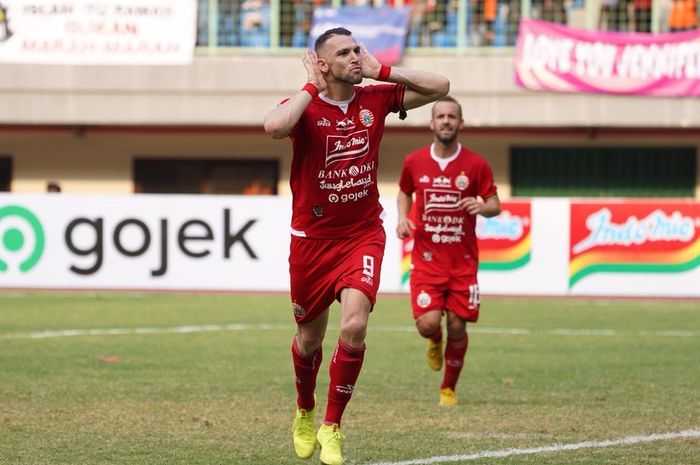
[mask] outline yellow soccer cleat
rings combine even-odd
[[[315,409],[307,410],[297,408],[296,414],[293,426],[293,443],[296,454],[303,459],[309,459],[313,454],[315,449],[316,443],[314,421]]]
[[[444,406],[453,406],[458,404],[458,400],[454,390],[450,388],[442,388],[440,391],[440,398],[439,405]]]
[[[319,429],[316,437],[321,449],[319,459],[325,465],[343,465],[343,459],[341,451],[341,440],[345,437],[339,430],[338,424],[328,425],[323,424]]]
[[[430,368],[434,371],[440,371],[442,367],[443,363],[442,340],[438,342],[434,342],[432,339],[428,339],[427,358],[428,364]]]

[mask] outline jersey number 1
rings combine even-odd
[[[478,284],[473,284],[469,286],[469,308],[471,309],[478,308],[480,304],[480,299],[479,288]]]

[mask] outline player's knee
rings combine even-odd
[[[362,338],[363,339],[367,329],[367,325],[366,320],[359,318],[352,318],[344,321],[342,325],[341,332],[348,336],[352,337],[354,339]]]
[[[420,335],[426,338],[432,337],[440,328],[440,321],[434,322],[436,321],[426,321],[416,320],[416,326],[418,331]]]
[[[463,322],[455,323],[450,324],[448,321],[447,328],[448,334],[452,337],[460,337],[466,334],[466,328]]]
[[[448,312],[447,321],[446,325],[449,337],[452,338],[460,338],[466,334],[466,321],[461,318],[452,312]]]
[[[301,350],[305,354],[313,352],[321,346],[323,341],[323,334],[312,333],[308,332],[301,332],[297,334],[297,340]]]

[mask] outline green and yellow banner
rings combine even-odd
[[[532,248],[531,243],[531,202],[503,202],[501,209],[501,214],[492,218],[478,217],[476,232],[479,246],[479,270],[502,271],[512,270],[523,267],[530,261]]]

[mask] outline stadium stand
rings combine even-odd
[[[505,0],[474,0],[374,1],[280,0],[272,3],[268,0],[199,0],[198,46],[261,48],[269,47],[298,48],[305,47],[314,9],[321,6],[369,8],[384,6],[410,7],[412,14],[406,45],[411,49],[469,47],[514,47],[520,18],[527,17],[575,27],[596,28],[609,31],[636,32],[664,32],[697,28],[697,12],[698,4],[696,0]],[[460,18],[464,18],[464,25],[460,27]]]

